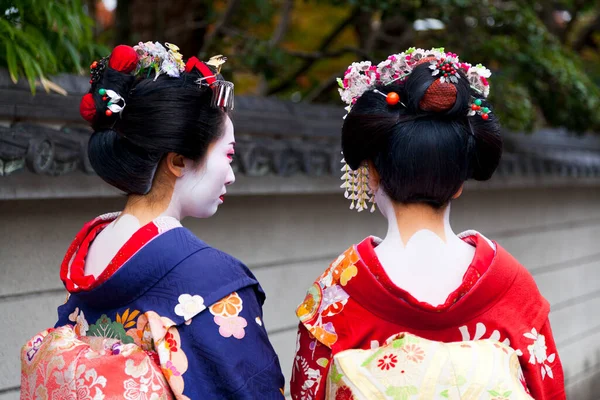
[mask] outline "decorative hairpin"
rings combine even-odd
[[[195,69],[202,76],[194,81],[199,85],[204,86],[208,86],[212,89],[213,93],[211,105],[216,108],[222,108],[226,110],[234,110],[234,83],[227,81],[218,79],[218,75],[223,64],[226,62],[227,58],[221,55],[211,57],[210,61],[205,63],[194,57],[190,57],[187,62],[185,69],[188,73]],[[215,72],[210,67],[215,68]]]
[[[489,115],[491,112],[489,108],[487,107],[482,107],[482,100],[480,99],[473,98],[471,103],[470,105],[470,109],[468,113],[468,116],[480,115],[483,120],[487,120],[489,119]]]
[[[90,79],[89,83],[92,85],[98,82],[102,76],[107,65],[108,61],[108,57],[104,57],[99,61],[94,61],[90,66]]]
[[[341,170],[343,174],[341,179],[345,182],[340,186],[345,190],[344,194],[345,198],[351,200],[350,210],[355,209],[360,212],[369,208],[367,202],[371,203],[370,211],[375,212],[375,204],[374,195],[368,185],[368,169],[366,165],[362,165],[356,170],[352,170],[343,158],[340,163],[344,164]]]
[[[107,110],[105,111],[105,115],[110,117],[115,113],[119,114],[122,112],[126,105],[124,98],[113,90],[101,88],[98,93],[104,97],[101,98],[105,101],[108,101],[107,106]]]
[[[385,97],[388,105],[393,106],[397,105],[399,103],[406,107],[406,105],[400,101],[400,97],[398,93],[394,92],[390,92],[386,94],[376,89],[372,90],[376,93],[381,95]]]
[[[182,59],[182,55],[179,52],[179,47],[173,44],[165,42],[165,46],[158,42],[153,42],[149,41],[144,43],[140,42],[133,48],[137,55],[137,63],[134,74],[139,76],[145,74],[148,78],[152,71],[155,73],[154,80],[156,80],[160,74],[165,74],[171,77],[179,77],[181,73],[185,70],[185,64]]]

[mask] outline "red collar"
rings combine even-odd
[[[118,217],[118,213],[113,213],[100,216],[85,224],[77,235],[66,253],[61,266],[60,277],[68,291],[72,293],[91,290],[108,280],[120,267],[144,246],[153,239],[159,235],[159,230],[153,221],[144,226],[134,233],[113,258],[105,270],[99,275],[97,279],[92,275],[85,275],[85,260],[92,242],[104,228]]]
[[[476,249],[474,259],[465,274],[461,286],[449,295],[445,303],[437,307],[419,301],[407,292],[394,284],[388,277],[378,259],[374,249],[374,237],[368,237],[355,247],[361,257],[356,264],[359,278],[350,280],[345,288],[350,295],[361,305],[380,317],[391,322],[420,329],[428,329],[454,325],[461,320],[470,319],[486,310],[509,288],[516,276],[518,264],[506,251],[496,244],[496,251],[492,248],[485,238],[478,234],[462,239],[474,245]]]

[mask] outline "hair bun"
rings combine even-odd
[[[457,90],[454,84],[445,82],[443,83],[437,78],[429,87],[424,94],[419,104],[420,110],[431,112],[441,112],[449,110],[453,107],[456,102],[457,96]],[[423,58],[417,62],[416,66],[427,63],[428,64],[437,59],[433,56]]]
[[[423,111],[440,112],[451,110],[456,102],[457,98],[457,89],[455,84],[445,82],[444,84],[437,78],[428,88],[420,101],[419,106]]]
[[[112,50],[109,60],[109,67],[121,73],[128,74],[134,71],[137,65],[138,61],[138,56],[136,51],[131,46],[123,45],[118,45]]]

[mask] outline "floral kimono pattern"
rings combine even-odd
[[[525,388],[535,400],[565,399],[563,372],[548,319],[549,305],[539,292],[531,275],[503,248],[473,231],[462,234],[461,238],[475,247],[475,256],[464,276],[462,285],[449,295],[445,303],[436,307],[419,301],[391,281],[380,264],[375,252],[376,239],[371,237],[350,248],[334,261],[307,291],[306,298],[296,310],[300,321],[291,382],[291,392],[293,400],[321,400],[327,397],[328,378],[336,355],[352,349],[370,350],[378,348],[390,338],[402,333],[415,335],[427,340],[447,343],[488,339],[513,349],[522,370]],[[382,368],[391,368],[398,360],[391,356],[378,360]],[[420,353],[415,348],[407,349],[413,358],[420,358]],[[344,389],[336,399],[353,399]],[[504,392],[496,391],[490,398],[501,399]],[[412,394],[403,392],[399,398],[410,398]]]
[[[164,398],[191,399],[203,398],[236,399],[283,399],[284,380],[277,357],[269,341],[262,319],[262,305],[266,297],[252,273],[238,260],[202,242],[180,224],[158,219],[143,227],[125,244],[98,279],[84,274],[85,257],[92,239],[117,216],[113,214],[97,218],[84,226],[67,252],[61,270],[61,277],[70,293],[68,301],[58,309],[59,318],[54,332],[69,332],[74,342],[92,343],[89,338],[99,339],[122,348],[136,348],[139,354],[145,354],[167,385],[169,395],[151,395],[148,384],[136,392],[139,400]],[[33,399],[40,386],[35,387],[40,371],[26,367],[27,352],[33,352],[38,341],[34,337],[24,349],[22,364],[22,381]],[[97,384],[98,398],[102,398],[111,384],[109,373]],[[45,376],[46,381],[54,378]]]

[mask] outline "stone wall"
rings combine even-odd
[[[510,251],[532,272],[542,292],[552,305],[551,321],[567,378],[569,399],[584,400],[597,398],[600,373],[600,283],[600,248],[596,245],[600,230],[600,191],[597,187],[571,188],[476,190],[467,191],[454,206],[452,219],[455,231],[473,228],[496,240]],[[386,223],[381,216],[351,212],[342,196],[327,194],[265,196],[237,195],[228,198],[217,215],[209,220],[189,220],[184,223],[205,241],[241,259],[252,269],[266,290],[265,320],[288,381],[291,372],[297,322],[294,316],[294,308],[303,299],[305,290],[340,252],[369,234],[383,235]],[[19,387],[19,347],[34,333],[54,324],[57,306],[64,301],[66,293],[58,277],[58,269],[63,255],[72,238],[84,222],[104,212],[121,209],[124,198],[114,198],[0,201],[0,316],[0,400],[17,399]]]

